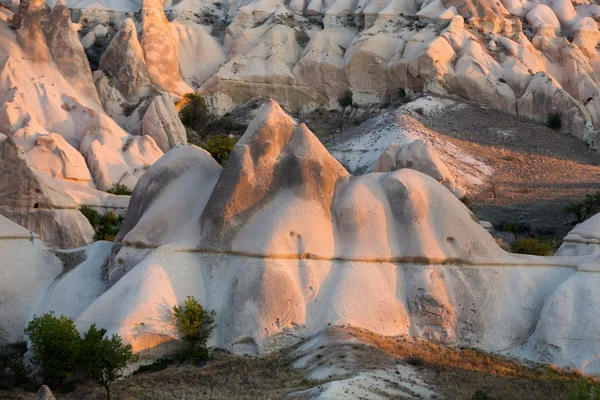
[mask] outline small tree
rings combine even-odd
[[[40,366],[43,370],[45,378],[56,381],[61,382],[70,377],[79,354],[80,342],[80,336],[72,320],[64,316],[56,317],[52,311],[39,317],[35,316],[29,323],[25,331],[31,342],[31,347],[33,351],[33,363]]]
[[[183,306],[174,306],[174,315],[177,319],[179,329],[183,335],[183,339],[190,345],[190,353],[189,357],[193,360],[197,361],[208,356],[208,350],[206,344],[209,338],[216,326],[215,321],[216,312],[207,310],[190,295]]]
[[[206,132],[207,128],[212,122],[213,118],[209,111],[208,105],[205,100],[200,94],[194,93],[189,93],[183,96],[185,103],[182,107],[179,114],[182,122],[185,126],[195,131],[200,134],[204,134]]]
[[[104,337],[106,333],[106,329],[98,329],[93,324],[84,336],[81,343],[81,363],[82,367],[87,374],[100,385],[105,388],[107,399],[110,400],[110,386],[117,380],[122,377],[122,372],[129,363],[137,361],[140,358],[132,352],[132,346],[128,344],[124,344],[121,337],[115,334],[110,338]]]

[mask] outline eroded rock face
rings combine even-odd
[[[165,152],[178,145],[187,143],[187,136],[185,128],[182,123],[176,110],[172,98],[168,93],[160,96],[156,96],[150,105],[143,118],[142,123],[142,134],[153,138],[160,149]]]
[[[20,3],[19,8],[12,20],[17,32],[17,41],[28,56],[39,61],[54,61],[60,72],[75,90],[79,91],[93,101],[99,103],[98,95],[93,82],[89,62],[77,35],[72,26],[70,12],[63,0],[58,0],[50,11],[43,0],[27,0]]]
[[[77,209],[79,205],[74,200],[59,189],[51,178],[29,166],[26,160],[11,138],[3,137],[0,141],[0,196],[0,213],[20,225],[39,235],[42,241],[52,247],[67,248],[81,247],[91,243],[94,233],[90,224],[87,220]]]
[[[456,177],[451,173],[446,165],[441,160],[431,145],[422,140],[416,140],[410,143],[401,145],[394,143],[388,146],[374,165],[373,172],[389,172],[404,168],[410,168],[425,173],[444,185],[459,198],[461,198],[466,195],[466,190],[460,186]]]
[[[164,11],[164,4],[163,0],[144,0],[142,7],[142,28],[143,32],[141,42],[151,81],[154,85],[160,89],[176,93],[184,93],[192,91],[183,81],[179,68],[178,54],[179,50],[176,34],[166,17]]]
[[[133,21],[129,18],[124,21],[123,25],[117,34],[112,40],[109,46],[99,62],[99,68],[104,71],[109,71],[117,82],[116,86],[123,96],[129,101],[133,103],[137,103],[150,84],[150,77],[141,45],[138,39],[136,27]]]
[[[98,95],[95,87],[93,83],[91,71],[87,57],[77,35],[72,26],[70,12],[63,0],[58,0],[44,21],[44,31],[47,43],[50,53],[60,72],[71,85],[73,87],[97,103],[99,103]]]
[[[44,296],[45,292],[62,270],[62,264],[31,232],[0,215],[0,250],[2,254],[2,279],[0,279],[0,301],[2,305],[0,311],[0,345],[21,342],[25,340],[23,332],[29,320],[36,311]]]

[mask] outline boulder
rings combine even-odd
[[[56,400],[51,391],[49,387],[45,385],[42,385],[36,395],[36,400]]]

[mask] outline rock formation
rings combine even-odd
[[[27,161],[12,139],[0,134],[0,213],[37,234],[51,247],[61,247],[72,248],[84,246],[91,243],[94,233],[92,227],[84,216],[77,209],[79,205],[76,201],[61,190],[51,178],[29,166]]]
[[[145,95],[150,85],[150,77],[142,48],[138,39],[136,27],[133,21],[129,18],[124,21],[123,25],[118,33],[112,40],[109,46],[99,62],[99,69],[109,72],[116,81],[116,86],[125,99],[131,103],[136,104],[139,100],[141,96]]]
[[[172,99],[168,93],[163,95],[155,97],[145,114],[142,121],[142,134],[153,138],[158,146],[162,151],[166,152],[177,145],[187,143],[187,136],[185,128],[180,120]]]
[[[142,33],[141,45],[143,49],[151,81],[157,87],[162,90],[170,91],[176,93],[184,93],[192,91],[184,82],[179,69],[179,63],[178,59],[179,49],[176,33],[165,16],[163,5],[164,5],[164,0],[144,0],[142,7]]]
[[[111,333],[119,333],[145,358],[154,359],[174,350],[179,338],[170,310],[190,294],[208,308],[217,310],[218,324],[211,343],[241,353],[264,352],[312,335],[331,325],[347,324],[387,335],[407,334],[448,344],[471,346],[561,365],[571,364],[597,374],[595,342],[597,323],[580,313],[578,305],[585,294],[577,289],[595,269],[587,257],[535,257],[504,253],[466,207],[435,179],[411,169],[351,177],[303,124],[296,124],[273,102],[266,104],[235,148],[223,170],[206,152],[192,146],[176,146],[151,167],[136,186],[125,224],[113,247],[97,245],[89,250],[87,260],[57,282],[45,295],[41,309],[65,313],[73,317],[81,330],[98,321]],[[565,338],[575,328],[560,307],[571,307],[585,328],[575,342]],[[70,286],[90,295],[79,305],[60,294]]]
[[[441,160],[431,145],[419,139],[411,143],[402,145],[395,143],[390,144],[376,162],[372,172],[389,172],[404,168],[410,168],[421,172],[435,179],[446,187],[459,198],[466,196],[466,191],[458,182],[455,176],[451,173],[446,165]]]
[[[36,400],[56,400],[51,391],[49,387],[45,385],[42,385],[36,395]]]
[[[45,292],[62,270],[62,264],[32,233],[0,215],[0,250],[2,254],[2,279],[0,279],[0,322],[0,345],[11,343],[21,342],[25,339],[23,331],[30,319],[36,311],[41,302]]]

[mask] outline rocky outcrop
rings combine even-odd
[[[172,98],[168,93],[155,97],[145,114],[142,121],[142,134],[153,138],[160,149],[165,152],[178,145],[187,143],[187,137],[186,130],[182,123],[176,110]]]
[[[50,53],[60,72],[76,91],[80,92],[95,102],[99,104],[99,100],[97,92],[93,82],[90,66],[85,52],[77,34],[73,28],[69,9],[65,4],[64,0],[58,0],[44,21],[44,31],[46,40]]]
[[[151,83],[150,77],[141,45],[138,39],[136,27],[133,21],[128,18],[123,23],[122,27],[112,40],[99,62],[99,68],[104,71],[108,71],[116,81],[116,87],[127,101],[136,105],[141,96],[145,95]]]
[[[0,213],[20,225],[39,235],[42,241],[52,247],[67,248],[81,247],[91,243],[94,233],[90,223],[77,209],[79,204],[66,194],[46,175],[29,166],[25,158],[15,144],[12,138],[0,137]]]
[[[564,237],[563,242],[556,255],[567,256],[600,255],[600,214],[596,214],[582,223],[578,224]]]
[[[179,47],[176,34],[165,15],[163,5],[163,0],[144,0],[141,11],[142,15],[142,36],[141,43],[148,69],[149,75],[153,85],[162,90],[180,94],[193,91],[184,82],[180,72],[178,57]]]
[[[89,62],[77,35],[72,26],[70,12],[63,0],[58,0],[50,11],[43,0],[25,0],[20,3],[19,8],[12,20],[17,32],[17,40],[27,56],[35,60],[42,61],[54,61],[60,72],[73,88],[94,102],[99,103],[98,93],[93,83]]]
[[[410,143],[402,145],[395,143],[390,144],[385,150],[376,162],[373,168],[373,172],[389,172],[405,168],[413,169],[422,172],[438,181],[446,187],[459,198],[466,196],[466,190],[459,183],[457,179],[439,157],[433,147],[424,141],[419,139]]]

